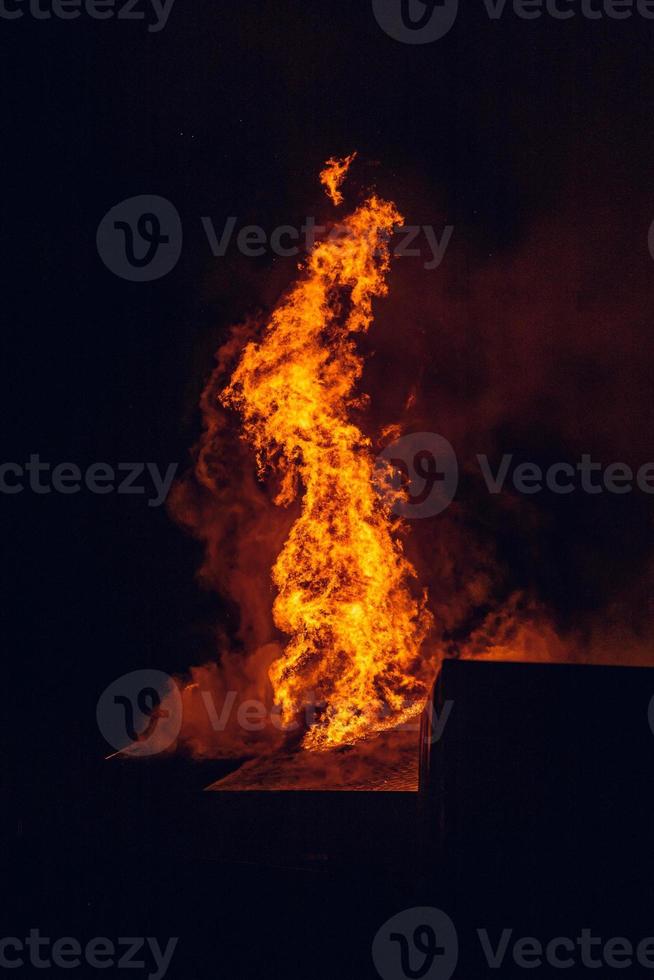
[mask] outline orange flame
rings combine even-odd
[[[367,331],[372,323],[372,299],[386,295],[390,234],[403,219],[393,204],[373,195],[312,251],[299,282],[274,311],[260,343],[248,343],[221,401],[242,413],[246,437],[255,449],[260,471],[272,466],[283,476],[276,504],[288,505],[303,487],[300,514],[271,572],[278,594],[272,609],[276,626],[291,637],[281,657],[273,663],[269,675],[284,722],[290,724],[313,697],[322,708],[304,737],[304,748],[319,749],[350,743],[403,722],[421,711],[432,674],[420,651],[433,622],[424,595],[415,598],[410,587],[416,572],[403,553],[388,501],[381,501],[373,486],[374,462],[370,441],[348,417],[348,409],[357,404],[352,394],[363,367],[352,336]],[[353,156],[344,161],[330,161],[321,178],[333,200],[341,195],[338,189]]]
[[[327,161],[325,168],[320,175],[320,180],[326,190],[326,192],[335,205],[340,205],[343,201],[343,196],[340,189],[350,167],[357,155],[356,151],[343,159],[331,158]]]

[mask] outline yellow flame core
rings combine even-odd
[[[374,460],[369,439],[348,419],[348,410],[357,403],[352,394],[363,368],[352,335],[369,330],[372,320],[372,299],[386,294],[390,234],[403,219],[393,204],[372,196],[327,239],[314,247],[300,281],[274,311],[260,343],[248,343],[221,401],[242,414],[246,437],[254,446],[261,471],[274,465],[283,477],[277,504],[289,504],[302,486],[301,512],[271,572],[278,593],[272,610],[277,627],[291,637],[281,657],[270,668],[270,679],[286,725],[313,699],[323,705],[303,739],[305,749],[323,749],[352,742],[401,723],[421,711],[428,685],[420,649],[433,621],[425,606],[425,596],[415,599],[408,585],[416,572],[404,554],[388,504],[381,501],[373,486]]]

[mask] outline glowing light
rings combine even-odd
[[[342,159],[332,158],[327,161],[325,168],[320,175],[321,182],[325,188],[328,195],[335,205],[340,205],[343,201],[343,196],[340,189],[351,165],[357,155],[356,151],[350,155]]]
[[[275,309],[259,343],[248,343],[221,401],[241,413],[246,437],[254,448],[261,472],[273,467],[282,479],[276,503],[285,505],[301,495],[301,512],[274,566],[272,577],[278,591],[273,610],[275,624],[290,637],[282,656],[272,664],[269,675],[284,722],[289,724],[312,698],[321,706],[302,743],[306,748],[321,749],[352,742],[401,723],[421,711],[430,681],[420,650],[433,621],[422,596],[411,585],[416,573],[404,553],[388,503],[381,502],[373,487],[374,458],[369,441],[350,418],[363,365],[353,337],[371,328],[373,298],[386,295],[390,234],[403,219],[394,205],[373,195],[339,225],[338,233],[315,245],[297,284]],[[342,161],[330,160],[320,177],[335,204],[343,199],[339,189],[354,155]]]

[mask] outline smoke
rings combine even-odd
[[[654,498],[635,487],[630,493],[589,495],[579,488],[569,495],[519,493],[508,483],[499,495],[488,493],[477,457],[484,454],[495,472],[504,453],[545,468],[560,461],[576,465],[585,453],[603,466],[624,462],[634,471],[654,459],[651,322],[654,311],[654,285],[647,237],[650,220],[646,204],[603,201],[579,192],[560,205],[559,212],[533,220],[510,247],[485,255],[459,227],[443,266],[435,273],[424,272],[418,260],[396,262],[387,301],[381,304],[375,329],[369,337],[370,356],[361,386],[371,394],[375,426],[392,417],[404,431],[434,431],[448,438],[456,452],[462,477],[455,502],[441,516],[413,523],[408,551],[429,591],[439,630],[437,642],[448,654],[625,663],[651,663],[652,593],[651,532]],[[418,212],[407,214],[407,223],[420,221]]]
[[[555,462],[575,463],[586,453],[604,465],[622,461],[634,469],[654,459],[651,322],[654,294],[646,208],[631,207],[626,218],[624,201],[601,202],[577,191],[556,213],[536,218],[507,247],[486,249],[479,233],[457,226],[443,264],[436,270],[425,270],[422,258],[395,260],[388,296],[376,302],[374,327],[359,343],[366,360],[359,390],[368,396],[355,420],[380,451],[388,441],[383,432],[436,432],[450,440],[459,460],[460,484],[454,503],[440,515],[413,522],[405,531],[405,550],[428,594],[436,625],[424,655],[436,664],[441,656],[588,662],[651,663],[653,569],[651,535],[653,498],[636,489],[628,494],[520,494],[509,484],[498,494],[489,494],[477,458],[482,453],[495,470],[504,454],[545,467]],[[236,328],[217,356],[217,364],[202,397],[203,434],[195,450],[193,467],[174,490],[171,515],[205,545],[199,583],[225,597],[231,613],[217,626],[216,651],[208,651],[209,666],[194,668],[185,693],[184,744],[196,755],[253,755],[278,749],[288,738],[274,725],[249,735],[233,719],[219,732],[207,724],[206,706],[197,692],[208,689],[219,706],[231,690],[273,708],[267,671],[285,641],[272,622],[271,570],[299,510],[275,506],[274,475],[262,483],[249,447],[241,439],[238,418],[221,408],[217,399],[244,344],[259,330],[260,317]],[[414,198],[405,213],[407,224],[423,225],[435,208]]]
[[[174,488],[168,503],[172,518],[204,545],[204,559],[197,575],[200,587],[216,592],[224,599],[228,611],[223,621],[216,624],[215,651],[207,651],[207,664],[191,666],[190,679],[182,679],[183,717],[182,743],[193,755],[211,757],[248,756],[256,742],[260,751],[268,744],[273,747],[281,740],[280,730],[267,726],[265,733],[248,733],[239,722],[237,709],[221,714],[230,697],[237,693],[239,701],[256,700],[272,711],[272,695],[267,669],[281,651],[272,618],[271,569],[289,531],[296,508],[280,509],[272,503],[274,492],[257,478],[255,462],[231,416],[219,405],[218,396],[242,348],[258,329],[254,320],[235,327],[228,341],[217,351],[215,367],[202,394],[200,405],[203,433],[193,452],[193,465]]]

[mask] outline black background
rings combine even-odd
[[[598,288],[630,293],[644,323],[651,308],[647,232],[654,215],[652,120],[654,116],[653,22],[641,20],[519,21],[509,10],[498,23],[488,20],[481,3],[466,3],[448,37],[424,47],[399,44],[381,31],[366,0],[177,1],[164,31],[153,34],[140,22],[2,20],[3,264],[3,460],[25,462],[31,452],[52,463],[151,461],[184,465],[198,432],[197,401],[217,346],[229,326],[259,306],[269,307],[294,274],[293,259],[212,257],[199,218],[209,214],[219,229],[230,214],[268,229],[326,211],[315,176],[327,156],[359,150],[380,189],[397,200],[410,223],[451,222],[466,244],[459,268],[519,250],[533,224],[550,218],[552,242],[573,230],[578,262],[596,263]],[[218,600],[199,591],[194,581],[200,548],[143,497],[35,495],[3,496],[3,777],[10,813],[47,810],[56,799],[75,809],[98,792],[106,747],[94,721],[97,698],[116,676],[144,666],[180,671],[210,652],[210,626],[221,611]],[[137,194],[160,194],[176,204],[184,225],[184,251],[175,271],[157,283],[129,283],[113,275],[98,259],[96,227],[110,207]],[[626,503],[616,517],[591,522],[587,539],[637,570],[649,554],[650,515]],[[646,329],[632,340],[637,379],[621,364],[625,390],[636,384],[648,404],[652,354]],[[542,592],[555,595],[570,558],[564,545],[550,553]],[[581,582],[559,599],[568,614],[589,603]],[[594,387],[580,424],[591,435],[599,395]],[[649,419],[631,415],[629,425],[647,441]],[[574,534],[579,514],[565,512],[562,539]],[[629,329],[629,323],[611,322],[608,332]],[[544,449],[535,423],[532,445]],[[558,381],[564,388],[566,365],[559,365]]]

